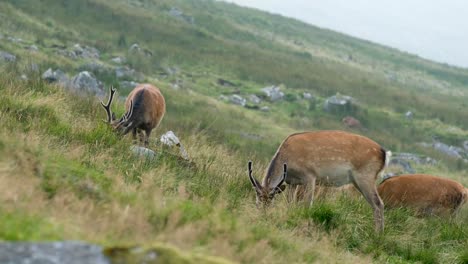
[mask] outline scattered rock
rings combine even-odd
[[[342,123],[346,126],[350,128],[362,128],[361,122],[357,119],[351,116],[347,116],[342,119]]]
[[[18,44],[23,42],[23,39],[19,38],[11,37],[13,36],[8,36],[7,39],[8,40],[14,43]]]
[[[270,101],[274,102],[280,100],[284,98],[284,93],[281,91],[279,86],[270,86],[268,87],[262,88],[261,91],[268,97]]]
[[[66,57],[68,57],[74,60],[78,58],[75,53],[75,52],[63,49],[60,49],[56,51],[56,54]]]
[[[462,158],[464,153],[464,150],[461,148],[453,146],[450,146],[444,143],[435,141],[432,145],[434,149],[451,157],[458,158]]]
[[[176,18],[180,20],[188,23],[193,25],[194,23],[195,25],[195,19],[191,16],[189,16],[185,14],[179,9],[175,7],[171,7],[169,11],[168,12],[171,16]]]
[[[463,147],[467,153],[468,151],[468,140],[467,140],[463,142]]]
[[[414,112],[408,111],[405,113],[405,118],[409,120],[413,119],[414,114],[412,113]]]
[[[133,44],[129,47],[129,52],[140,52],[141,50],[140,46],[138,45],[140,44],[135,43]]]
[[[93,74],[87,71],[82,71],[72,78],[72,88],[81,92],[89,93],[94,94],[100,95],[104,93],[102,89],[103,86],[102,83],[97,80]]]
[[[16,56],[10,53],[4,51],[0,51],[0,59],[1,59],[6,62],[15,62],[16,60]]]
[[[139,85],[140,83],[132,81],[123,81],[121,82],[120,83],[120,87],[123,88],[128,89],[132,89]]]
[[[81,71],[88,71],[92,72],[96,74],[101,73],[111,72],[111,69],[107,67],[103,64],[99,62],[93,61],[82,65],[78,68]]]
[[[262,106],[260,109],[260,111],[267,112],[271,111],[269,110],[271,109],[267,106]]]
[[[303,98],[309,100],[313,100],[314,98],[311,93],[305,92],[303,94]]]
[[[252,94],[250,95],[249,96],[249,101],[254,104],[256,105],[261,103],[261,99],[257,96],[253,94]]]
[[[399,166],[403,169],[404,173],[408,173],[411,174],[415,173],[415,171],[412,167],[410,163],[406,160],[398,158],[392,158],[390,162],[389,161],[389,165]]]
[[[111,59],[111,62],[118,64],[122,64],[126,62],[126,59],[123,57],[115,57]]]
[[[153,150],[143,147],[134,145],[130,147],[130,149],[134,155],[150,159],[154,159],[156,155],[156,154]]]
[[[41,78],[49,83],[57,83],[63,86],[68,86],[70,81],[70,80],[66,74],[62,71],[59,69],[53,71],[50,67],[47,71],[42,74]]]
[[[135,80],[141,80],[143,79],[143,75],[135,70],[130,68],[127,66],[120,66],[115,69],[115,73],[116,77],[120,79]]]
[[[100,53],[96,48],[88,46],[81,46],[80,44],[76,44],[69,50],[67,50],[65,46],[55,45],[52,46],[59,49],[55,52],[58,54],[62,56],[68,57],[72,59],[83,58],[95,59],[99,59],[100,57]]]
[[[354,98],[353,98],[349,96],[337,94],[326,99],[323,107],[325,111],[330,112],[349,112],[353,110],[353,105],[355,102]]]
[[[96,48],[88,46],[83,46],[83,47],[79,44],[75,44],[73,47],[73,51],[77,57],[88,58],[99,59],[100,55],[99,51]]]
[[[234,104],[242,106],[245,106],[246,104],[246,99],[238,95],[232,95],[229,97],[229,101]]]
[[[28,49],[28,50],[32,52],[38,52],[39,50],[39,49],[36,45],[32,45],[26,48]]]
[[[418,155],[419,154],[407,153],[402,152],[400,153],[394,153],[392,157],[392,160],[398,159],[401,160],[411,161],[417,164],[428,165],[436,165],[437,163],[438,162],[434,159],[430,157]]]
[[[180,151],[181,156],[186,160],[190,160],[189,156],[185,149],[178,138],[174,133],[173,131],[167,131],[166,133],[161,136],[160,141],[165,145],[170,147],[174,146],[178,146]]]
[[[218,98],[219,100],[224,101],[228,101],[229,99],[230,98],[224,95],[220,95]]]
[[[169,76],[178,74],[180,71],[181,70],[177,67],[166,67],[165,70],[166,72]]]
[[[105,257],[100,246],[77,241],[62,241],[58,242],[0,242],[0,263],[31,264],[53,264],[57,263],[78,264],[84,263],[107,264],[111,263],[107,257]]]

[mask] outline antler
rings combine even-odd
[[[112,120],[112,112],[110,108],[114,95],[116,91],[113,87],[112,85],[110,88],[110,94],[109,99],[107,105],[105,104],[101,101],[101,104],[106,111],[107,115],[107,123],[110,123]]]
[[[133,100],[130,100],[130,107],[128,111],[124,116],[124,120],[127,121],[130,119],[133,113]]]
[[[258,189],[258,184],[256,180],[252,175],[252,161],[250,161],[249,160],[248,165],[249,178],[253,186],[257,189]]]

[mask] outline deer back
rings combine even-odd
[[[382,182],[378,187],[378,191],[386,206],[391,207],[410,207],[422,212],[436,213],[448,210],[452,212],[459,208],[462,204],[466,202],[467,197],[466,188],[456,181],[444,178],[423,174],[409,174],[392,177]]]
[[[286,163],[288,166],[288,177],[285,181],[290,184],[305,184],[307,175],[315,175],[318,181],[326,182],[329,179],[334,181],[333,185],[343,185],[349,183],[349,171],[353,172],[357,174],[362,174],[371,175],[370,181],[374,182],[378,173],[385,167],[386,152],[379,144],[366,137],[355,134],[342,131],[320,131],[316,132],[309,132],[294,134],[285,139],[278,149],[270,164],[263,181],[263,186],[275,184],[281,176],[282,164]]]
[[[143,125],[147,126],[152,129],[158,126],[164,116],[165,112],[165,100],[162,94],[158,88],[153,85],[149,84],[140,84],[131,91],[127,98],[125,103],[126,111],[130,113],[130,107],[133,107],[131,116],[130,121],[134,122],[136,126]]]

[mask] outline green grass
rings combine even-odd
[[[1,217],[0,240],[35,240],[80,239],[108,246],[117,257],[128,251],[127,245],[141,245],[149,250],[153,249],[173,263],[223,262],[206,256],[216,256],[242,263],[326,263],[334,261],[349,263],[467,263],[468,233],[466,207],[455,218],[419,217],[407,209],[385,210],[386,228],[383,235],[374,234],[372,211],[364,199],[338,194],[318,199],[310,209],[287,204],[281,195],[270,210],[260,211],[254,207],[254,193],[246,175],[246,161],[255,160],[254,173],[259,178],[279,144],[288,134],[302,130],[345,129],[340,120],[350,113],[326,113],[322,110],[324,99],[338,92],[356,97],[358,105],[351,113],[362,122],[364,130],[350,130],[368,136],[394,152],[401,151],[416,152],[442,160],[438,166],[416,166],[418,171],[453,178],[467,186],[467,165],[416,145],[422,141],[430,142],[434,135],[449,144],[459,145],[468,135],[466,70],[432,62],[375,44],[311,26],[295,20],[221,2],[192,0],[136,1],[143,6],[129,5],[129,1],[18,1],[0,2],[9,19],[0,19],[1,33],[25,39],[20,45],[0,40],[0,49],[16,54],[19,62],[0,67],[0,187]],[[131,67],[145,74],[145,80],[159,86],[166,98],[167,112],[160,127],[154,131],[150,146],[158,154],[155,160],[141,159],[130,154],[131,138],[117,136],[102,120],[105,115],[96,98],[76,95],[40,80],[40,74],[49,67],[63,69],[72,77],[89,59],[72,60],[56,54],[52,44],[71,46],[76,43],[97,47],[101,52],[100,62],[110,68],[113,56],[126,56]],[[239,107],[217,100],[218,96],[234,94],[263,96],[260,88],[271,84],[281,85],[287,99],[275,104],[266,100],[261,103],[271,108],[269,113]],[[167,130],[173,130],[187,149],[194,163],[180,162],[178,150],[162,146],[157,137]],[[195,26],[170,17],[166,12],[174,5],[195,18]],[[136,42],[153,53],[152,57],[130,54],[127,47]],[[120,86],[111,70],[95,74],[107,85]],[[179,73],[166,77],[160,74],[173,65],[181,69]],[[232,81],[237,86],[228,88],[217,85],[218,77]],[[407,81],[391,81],[384,76],[390,71]],[[317,98],[313,103],[302,99],[302,92],[310,92]],[[40,52],[32,53],[23,48],[32,44],[39,45]],[[416,112],[413,121],[405,120],[404,113],[409,110]],[[123,102],[114,104],[116,115],[124,112]],[[31,61],[39,65],[40,73],[29,70]],[[182,84],[179,91],[169,87],[177,80]],[[25,72],[30,79],[22,82],[17,76]],[[119,89],[119,95],[125,95],[129,90]],[[352,54],[353,61],[342,59]]]

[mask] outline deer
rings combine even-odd
[[[389,208],[404,207],[412,209],[418,213],[424,215],[442,215],[447,213],[452,214],[456,214],[468,199],[468,189],[461,184],[453,180],[432,175],[424,174],[405,174],[391,177],[383,181],[378,187],[378,191],[384,202]]]
[[[307,190],[304,195],[306,206],[312,206],[315,188],[316,184],[336,187],[352,183],[373,209],[375,229],[378,233],[384,230],[384,217],[383,213],[384,205],[377,191],[376,180],[390,159],[391,153],[369,138],[348,132],[335,130],[324,130],[291,134],[282,142],[271,160],[261,183],[252,175],[252,160],[248,164],[248,172],[250,181],[256,193],[256,201],[257,207],[265,207],[270,204],[275,196],[285,190],[284,181],[294,190],[300,188]]]
[[[138,133],[140,139],[140,143],[144,141],[144,146],[148,148],[149,142],[149,138],[153,129],[158,127],[166,111],[165,100],[159,89],[153,85],[149,84],[140,84],[133,89],[127,97],[125,103],[126,111],[120,119],[116,119],[115,115],[111,110],[111,106],[116,90],[111,86],[109,90],[109,98],[107,104],[104,104],[101,100],[101,106],[105,109],[107,116],[106,122],[116,131],[123,135],[127,135],[131,130],[134,142]],[[145,135],[142,134],[144,130]]]

